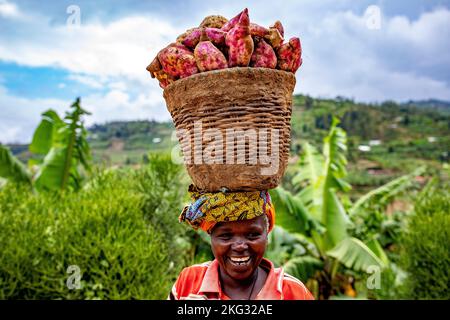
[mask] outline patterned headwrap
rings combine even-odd
[[[210,233],[215,224],[221,222],[227,222],[245,220],[249,220],[265,214],[268,218],[269,226],[268,232],[272,231],[275,221],[275,211],[268,191],[242,192],[227,192],[205,193],[198,192],[194,185],[190,185],[189,192],[193,202],[184,208],[179,218],[180,223],[185,221],[195,229],[201,228],[203,230]]]

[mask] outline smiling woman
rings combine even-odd
[[[168,298],[172,300],[201,299],[240,300],[312,300],[312,296],[301,281],[285,273],[282,268],[274,268],[273,263],[263,257],[267,246],[268,236],[274,225],[275,219],[275,213],[268,191],[251,192],[207,193],[197,193],[191,185],[190,191],[194,202],[184,209],[180,217],[180,221],[185,221],[196,229],[200,228],[210,234],[212,251],[216,260],[185,268],[180,274],[170,293]]]

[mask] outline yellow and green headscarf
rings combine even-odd
[[[185,221],[195,229],[199,228],[209,233],[216,223],[245,220],[249,220],[265,214],[267,215],[269,223],[269,233],[272,229],[275,222],[275,211],[268,191],[240,192],[227,192],[205,193],[198,192],[193,184],[189,188],[189,192],[193,202],[184,208],[179,218],[180,223]]]

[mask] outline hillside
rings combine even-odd
[[[397,176],[408,172],[424,163],[438,171],[442,162],[448,162],[450,146],[450,115],[442,111],[446,103],[433,101],[402,104],[388,102],[378,105],[360,104],[344,98],[328,99],[317,99],[297,94],[294,98],[292,120],[291,164],[295,163],[301,150],[302,142],[307,141],[317,146],[321,146],[323,138],[329,129],[333,115],[341,118],[341,125],[348,133],[349,179],[356,189],[361,191],[386,182]],[[172,137],[174,130],[172,122],[138,121],[114,122],[95,125],[89,128],[89,139],[92,149],[94,162],[107,166],[139,164],[146,160],[148,152],[171,152],[177,142]],[[23,161],[27,161],[30,156],[25,145],[9,146]],[[291,175],[288,169],[287,178]]]

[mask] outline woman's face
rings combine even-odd
[[[213,229],[211,233],[211,245],[214,256],[218,261],[222,270],[230,277],[237,280],[243,280],[250,277],[259,265],[264,255],[267,243],[267,228],[264,216],[259,217],[249,220],[218,223]]]

